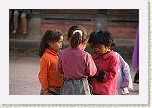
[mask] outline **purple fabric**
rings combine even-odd
[[[117,93],[118,95],[125,94],[129,93],[128,87],[129,88],[133,90],[133,86],[132,79],[130,72],[130,68],[128,64],[119,53],[115,52],[116,56],[117,55],[119,62],[119,66],[117,76]],[[121,88],[122,87],[124,88]]]
[[[139,26],[138,26],[136,34],[136,38],[133,52],[132,59],[132,64],[135,69],[137,69],[139,66]]]

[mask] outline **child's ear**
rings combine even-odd
[[[83,44],[86,45],[88,43],[87,39],[86,42],[85,40]]]
[[[48,45],[51,45],[51,42],[48,42]]]
[[[110,49],[111,48],[111,44],[110,44],[106,47]]]

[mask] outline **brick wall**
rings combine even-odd
[[[108,24],[107,29],[108,27],[108,29],[114,36],[116,38],[131,39],[135,39],[136,35],[136,33],[138,25],[136,24]]]
[[[39,30],[41,36],[44,35],[45,31],[48,29],[57,29],[61,30],[64,34],[65,35],[67,35],[67,32],[69,28],[73,25],[80,25],[86,28],[89,34],[93,31],[95,26],[93,18],[92,22],[86,21],[75,21],[77,20],[69,21],[68,20],[64,21],[63,19],[54,20],[50,19],[48,20],[44,18],[40,18],[41,20]],[[131,19],[128,21],[126,16],[124,20],[123,19],[123,23],[119,22],[120,19],[118,19],[118,21],[114,22],[108,22],[107,27],[107,29],[115,35],[115,38],[135,39],[135,36],[138,22]],[[41,9],[40,12],[41,14],[39,15],[43,16],[43,14],[50,15],[55,13],[62,14],[82,14],[97,15],[99,11],[98,9]],[[107,9],[107,15],[129,15],[131,16],[133,15],[138,16],[139,14],[139,10],[137,9]],[[19,20],[18,25],[19,23],[18,30],[18,34],[22,34],[22,23],[20,17]],[[13,32],[14,28],[13,23],[13,18],[10,22],[9,28],[9,32],[10,34]],[[31,25],[27,23],[28,30],[29,29],[28,25]],[[117,19],[116,17],[114,21],[117,20]],[[28,23],[29,21],[31,19],[28,19]],[[125,22],[126,19],[128,22]],[[98,24],[97,22],[96,26]],[[47,19],[47,16],[46,17]]]
[[[94,29],[94,23],[92,22],[71,22],[55,21],[41,21],[40,34],[42,36],[43,36],[46,30],[51,29],[58,29],[62,31],[65,36],[67,35],[67,32],[69,28],[73,25],[79,25],[85,27],[89,35]],[[116,38],[131,39],[135,39],[136,32],[138,25],[136,24],[121,24],[117,23],[113,24],[114,23],[109,23],[107,26],[107,30],[109,30],[115,37]],[[22,32],[22,23],[20,18],[18,24],[18,29],[17,34],[22,34],[23,30]],[[9,32],[11,35],[14,29],[13,19],[12,21],[11,19],[9,26]],[[27,26],[28,28],[28,24],[27,22]]]
[[[138,16],[139,14],[139,9],[107,9],[107,14],[110,15],[134,15]]]
[[[66,22],[54,21],[50,22],[52,21],[46,22],[48,21],[42,21],[41,24],[40,32],[41,36],[43,36],[46,30],[51,29],[57,29],[63,32],[64,36],[67,36],[68,29],[72,26],[74,25],[78,25],[84,27],[87,31],[89,35],[94,29],[94,23],[88,22],[73,22],[75,21],[71,22]]]

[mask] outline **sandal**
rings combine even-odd
[[[27,32],[25,31],[24,30],[23,35],[27,35]]]
[[[13,34],[16,34],[17,31],[15,30],[14,29]]]

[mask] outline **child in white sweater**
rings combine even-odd
[[[125,95],[129,93],[128,87],[129,88],[133,90],[133,85],[131,76],[130,71],[129,65],[128,65],[119,53],[115,52],[116,56],[117,55],[119,62],[119,67],[117,77],[117,88],[116,92],[117,90],[117,95]]]

